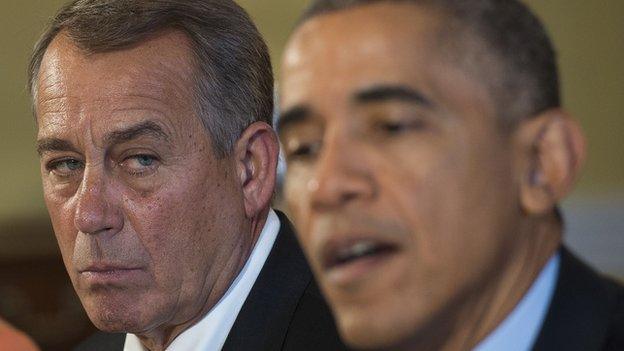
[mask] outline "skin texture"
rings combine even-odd
[[[268,125],[257,121],[244,131],[229,157],[215,158],[211,139],[195,114],[190,78],[192,74],[191,53],[186,35],[173,31],[166,31],[128,49],[86,55],[63,33],[58,35],[47,50],[41,66],[35,103],[38,123],[38,147],[45,200],[69,276],[91,320],[102,331],[136,333],[150,350],[162,350],[179,334],[204,316],[221,297],[244,264],[264,224],[274,184],[278,149],[276,137]]]
[[[343,339],[354,347],[370,349],[439,350],[469,350],[494,329],[515,306],[560,242],[560,225],[552,213],[557,201],[570,189],[584,156],[584,141],[578,125],[561,109],[549,110],[522,123],[510,134],[499,127],[493,96],[481,81],[462,70],[448,54],[437,51],[438,29],[443,19],[439,13],[411,4],[378,4],[353,8],[312,18],[295,31],[286,49],[282,65],[280,138],[288,161],[285,196],[310,263],[333,310]],[[347,247],[359,241],[371,241],[391,246],[393,251],[340,269],[327,264],[333,249]]]
[[[18,330],[14,328],[6,322],[0,318],[0,351],[38,351],[39,349],[31,339],[26,335]]]

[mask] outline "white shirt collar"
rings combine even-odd
[[[560,263],[560,254],[558,253],[550,258],[531,287],[514,309],[499,326],[475,347],[474,351],[496,351],[500,350],[511,351],[524,351],[531,350],[536,340],[548,310],[555,289]]]
[[[217,351],[221,349],[247,297],[272,249],[280,228],[280,222],[275,212],[271,208],[264,227],[247,261],[238,275],[220,300],[206,315],[203,319],[182,333],[167,347],[166,351]],[[148,351],[142,345],[136,335],[127,333],[124,346],[124,351]]]

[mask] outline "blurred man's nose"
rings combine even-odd
[[[317,161],[314,175],[306,185],[310,194],[312,207],[318,210],[331,210],[338,207],[345,206],[353,202],[369,199],[375,195],[376,188],[373,173],[369,168],[370,164],[366,162],[366,156],[359,147],[357,140],[353,140],[349,136],[337,134],[325,140],[322,150]]]
[[[83,233],[88,234],[109,233],[114,234],[123,228],[123,215],[118,206],[114,190],[104,171],[100,169],[90,169],[87,167],[84,172],[82,181],[75,196],[77,197],[76,202],[74,222],[76,229]]]

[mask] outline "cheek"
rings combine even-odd
[[[75,214],[74,211],[74,206],[72,205],[71,198],[62,198],[57,196],[44,186],[44,199],[59,247],[65,264],[69,272],[70,270],[77,232],[74,223]]]
[[[211,219],[198,216],[198,208],[207,205],[197,204],[191,205],[191,201],[185,201],[193,195],[184,192],[171,191],[160,192],[156,195],[144,198],[125,199],[126,216],[133,229],[139,236],[144,245],[151,251],[152,256],[157,255],[151,259],[162,259],[168,254],[174,255],[187,245],[188,240],[192,238],[195,230],[201,221]]]
[[[210,260],[219,241],[219,236],[227,230],[236,227],[231,218],[238,216],[233,212],[236,208],[234,196],[223,181],[217,182],[213,175],[201,179],[212,179],[212,181],[196,181],[180,178],[178,182],[146,197],[136,196],[127,197],[124,201],[127,217],[137,235],[148,252],[158,280],[170,279],[172,275],[177,279],[208,266],[206,261]]]
[[[468,209],[475,204],[466,191],[472,176],[468,170],[470,162],[460,150],[451,152],[448,145],[444,143],[423,143],[418,145],[410,145],[409,150],[389,150],[387,154],[397,157],[385,159],[385,164],[377,165],[377,169],[384,170],[377,175],[383,198],[379,210],[393,216],[407,229],[411,236],[409,240],[415,260],[421,263],[412,269],[435,271],[437,267],[442,267],[459,254],[469,238],[465,232],[464,221]]]
[[[509,195],[513,187],[508,181],[511,173],[507,173],[504,152],[491,151],[502,147],[498,145],[480,145],[476,142],[471,145],[456,145],[450,150],[434,154],[429,158],[422,158],[419,163],[412,163],[410,169],[417,169],[399,188],[405,189],[404,193],[399,194],[404,213],[411,213],[409,219],[416,243],[418,258],[435,274],[448,279],[448,284],[452,285],[464,279],[473,279],[491,264],[499,251],[504,236],[506,219],[512,209]],[[404,173],[408,173],[409,169],[403,169]]]
[[[446,211],[441,200],[445,198],[449,187],[447,174],[453,173],[454,162],[450,160],[437,148],[430,143],[407,142],[400,145],[388,147],[384,153],[393,157],[379,158],[373,166],[377,173],[376,177],[382,194],[382,205],[379,210],[393,213],[405,225],[415,234],[431,231],[430,224],[435,221],[436,213]]]

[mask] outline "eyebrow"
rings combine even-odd
[[[111,132],[105,136],[105,143],[109,145],[127,142],[144,135],[151,136],[158,139],[162,139],[168,142],[169,138],[166,132],[157,123],[150,121],[145,121],[122,130]],[[78,152],[75,146],[70,142],[66,140],[57,138],[43,138],[37,141],[37,152],[40,156],[46,152],[55,151],[67,151]]]
[[[370,103],[390,101],[401,101],[415,103],[422,106],[431,108],[435,105],[422,93],[409,87],[401,85],[376,85],[357,92],[352,99],[357,103]],[[311,110],[309,106],[305,105],[297,105],[281,113],[278,120],[277,129],[279,133],[287,126],[304,122],[310,118]]]
[[[145,121],[122,130],[111,132],[105,136],[104,140],[107,145],[117,144],[130,141],[141,136],[150,136],[158,139],[162,139],[168,142],[169,141],[169,137],[162,127],[151,121]]]
[[[280,134],[287,126],[304,122],[309,119],[311,114],[311,110],[308,106],[304,105],[299,105],[291,108],[282,113],[280,113],[277,124],[277,130]]]
[[[56,138],[43,138],[37,141],[37,152],[40,157],[44,152],[53,151],[68,151],[77,152],[77,151],[73,144],[65,140],[60,139]]]
[[[409,87],[402,85],[376,85],[357,92],[354,96],[353,100],[357,103],[369,103],[391,101],[402,101],[414,103],[427,107],[432,107],[433,103],[422,93]]]

